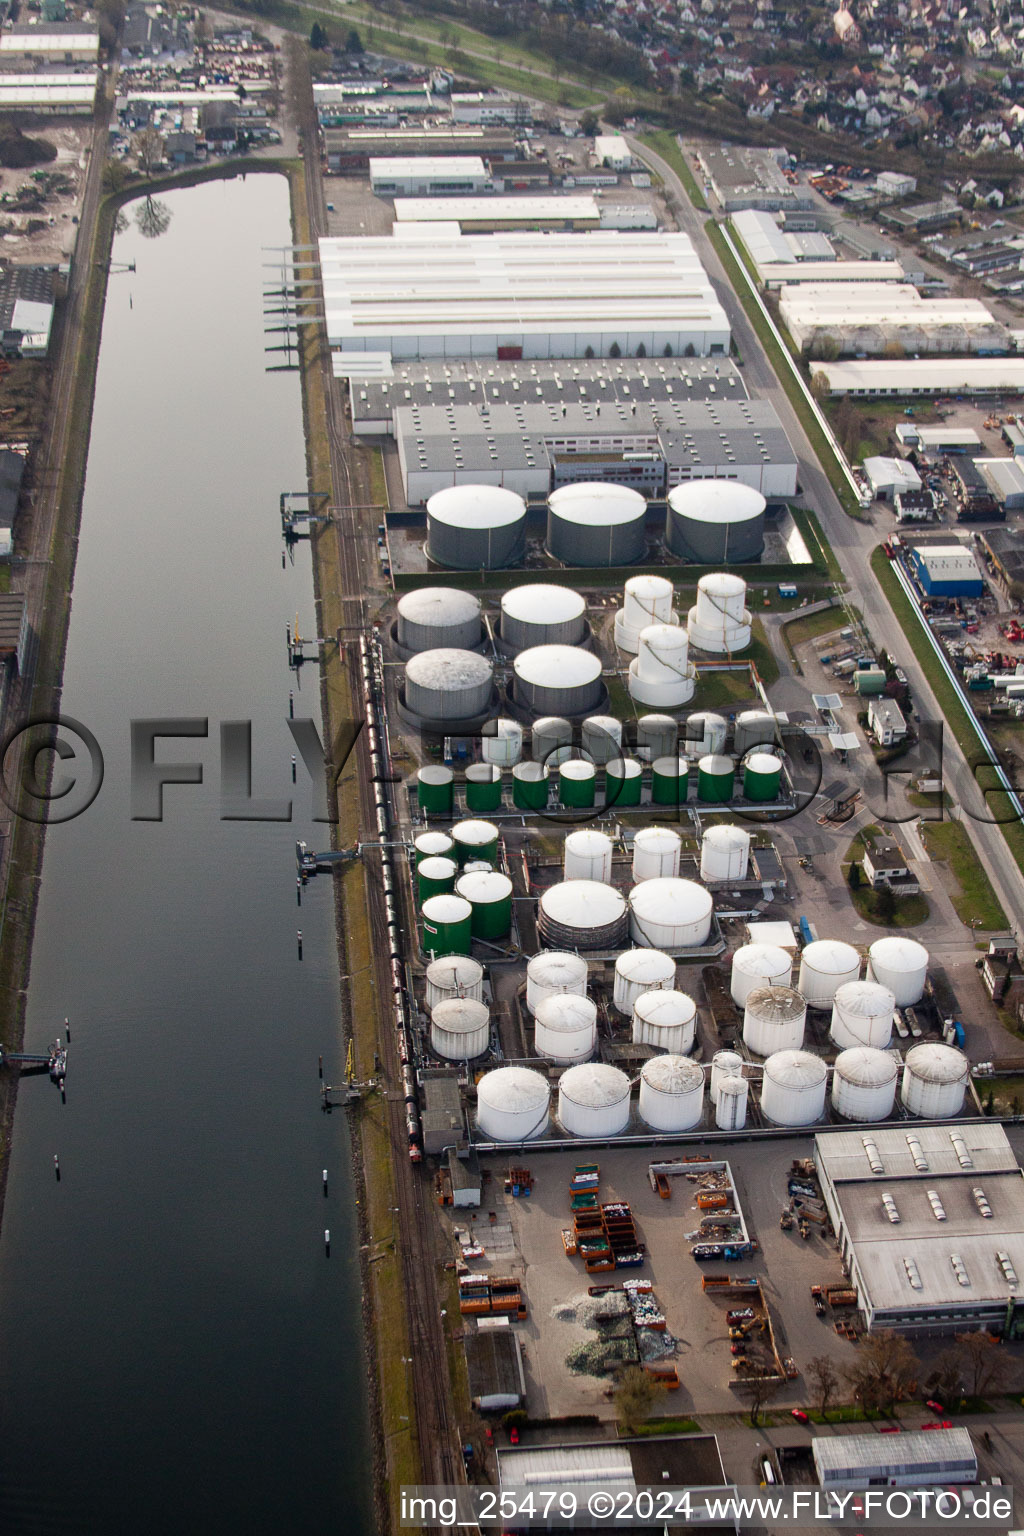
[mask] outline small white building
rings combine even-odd
[[[477,156],[412,156],[371,158],[369,162],[369,178],[372,191],[379,196],[444,196],[479,193],[491,187],[490,177],[482,159]]]
[[[594,159],[597,166],[603,166],[616,171],[627,171],[631,169],[633,162],[632,154],[626,141],[621,135],[597,135],[594,142]]]
[[[880,746],[887,747],[894,745],[906,737],[908,730],[906,721],[901,709],[894,699],[883,696],[870,698],[867,711],[869,728]]]
[[[875,456],[865,459],[863,469],[875,498],[890,501],[897,495],[920,490],[922,486],[921,478],[914,466],[905,460],[884,456]]]
[[[889,199],[896,199],[913,194],[917,187],[917,179],[910,175],[893,171],[886,171],[878,174],[875,180],[875,189]]]
[[[514,127],[529,127],[532,122],[532,111],[524,98],[514,98],[502,92],[454,92],[451,96],[452,121],[457,124],[504,124]]]

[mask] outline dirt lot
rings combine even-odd
[[[0,228],[4,229],[0,250],[22,263],[45,263],[68,260],[73,252],[77,233],[76,219],[87,152],[91,139],[91,122],[84,120],[80,123],[40,124],[29,130],[32,137],[48,140],[57,148],[57,158],[39,167],[15,170],[0,170],[0,194],[16,195],[20,188],[33,188],[32,168],[66,178],[70,186],[67,192],[47,194],[39,207],[13,211],[6,203],[0,210]],[[26,231],[30,221],[44,225],[30,235]]]

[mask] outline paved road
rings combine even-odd
[[[886,532],[869,522],[858,522],[846,515],[808,440],[801,423],[775,373],[714,249],[703,228],[707,216],[694,208],[680,178],[663,158],[637,140],[629,139],[633,152],[655,169],[678,200],[678,226],[691,237],[729,319],[737,347],[743,359],[747,386],[753,396],[771,401],[797,454],[804,503],[816,512],[849,586],[849,600],[860,610],[876,644],[896,658],[910,680],[919,720],[942,721],[942,712],[898,620],[870,570],[869,557]],[[969,820],[967,824],[981,860],[1008,915],[1024,910],[1024,876],[997,826]],[[964,755],[947,729],[944,740],[944,767],[947,784],[965,784],[972,776]]]

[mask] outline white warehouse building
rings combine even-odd
[[[729,322],[688,236],[677,232],[604,231],[463,235],[442,227],[428,242],[378,236],[321,239],[319,246],[326,323],[336,374],[351,373],[355,354],[376,354],[380,360],[441,358],[566,358],[613,355],[659,357],[666,355],[727,356],[730,344]]]
[[[1014,394],[1024,392],[1024,358],[1018,356],[989,358],[979,357],[920,359],[853,360],[818,364],[816,369],[826,377],[831,395],[849,394],[855,397],[961,395],[997,393],[1003,391]]]
[[[823,342],[835,342],[843,353],[878,355],[896,343],[907,353],[970,353],[1011,350],[1010,334],[980,300],[960,298],[925,299],[910,284],[824,282],[792,285],[787,282],[780,290],[780,315],[798,349],[807,353]]]
[[[371,157],[369,163],[369,178],[372,191],[379,196],[445,196],[480,193],[491,185],[491,179],[482,159],[477,156],[409,156],[405,157]]]

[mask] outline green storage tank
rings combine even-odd
[[[420,905],[432,896],[451,893],[454,889],[458,871],[458,867],[454,859],[443,856],[435,856],[419,860],[416,872],[418,897]]]
[[[652,765],[652,802],[659,805],[674,806],[683,804],[687,801],[689,765],[687,759],[677,757],[659,757]]]
[[[502,778],[500,766],[490,763],[477,763],[467,767],[465,777],[465,792],[466,808],[474,812],[492,812],[501,808],[502,801]]]
[[[471,931],[472,909],[469,902],[455,894],[442,894],[428,898],[423,904],[421,911],[423,950],[429,958],[434,959],[450,955],[469,955],[471,948]]]
[[[542,811],[547,807],[549,795],[549,770],[544,763],[527,761],[516,764],[512,770],[513,805],[518,809],[534,811]]]
[[[454,843],[449,834],[439,831],[427,831],[417,836],[414,843],[415,863],[425,858],[450,856]]]
[[[578,759],[573,759],[560,764],[558,768],[559,802],[563,806],[569,808],[591,808],[595,805],[596,783],[596,769],[593,763]]]
[[[493,823],[484,820],[468,819],[454,824],[451,830],[455,846],[454,854],[461,870],[468,861],[479,860],[494,865],[497,861],[499,830]]]
[[[642,765],[634,758],[618,758],[607,763],[605,771],[605,809],[618,809],[639,806],[641,802],[642,780]]]
[[[782,767],[781,759],[773,753],[756,751],[748,755],[744,763],[743,794],[749,800],[763,802],[773,802],[779,798]]]
[[[865,696],[880,695],[884,692],[886,683],[886,673],[880,668],[863,668],[856,671],[853,676],[856,691],[859,696]]]
[[[731,800],[734,792],[735,762],[731,757],[717,754],[710,754],[700,759],[698,765],[698,800],[707,803],[724,803]]]
[[[494,871],[467,873],[459,878],[456,885],[456,894],[471,904],[471,932],[473,937],[491,941],[506,938],[511,930],[512,904],[512,882],[506,875]]]
[[[428,765],[419,769],[417,776],[417,790],[419,807],[425,815],[447,818],[452,817],[454,806],[454,774],[452,770],[443,766]]]

